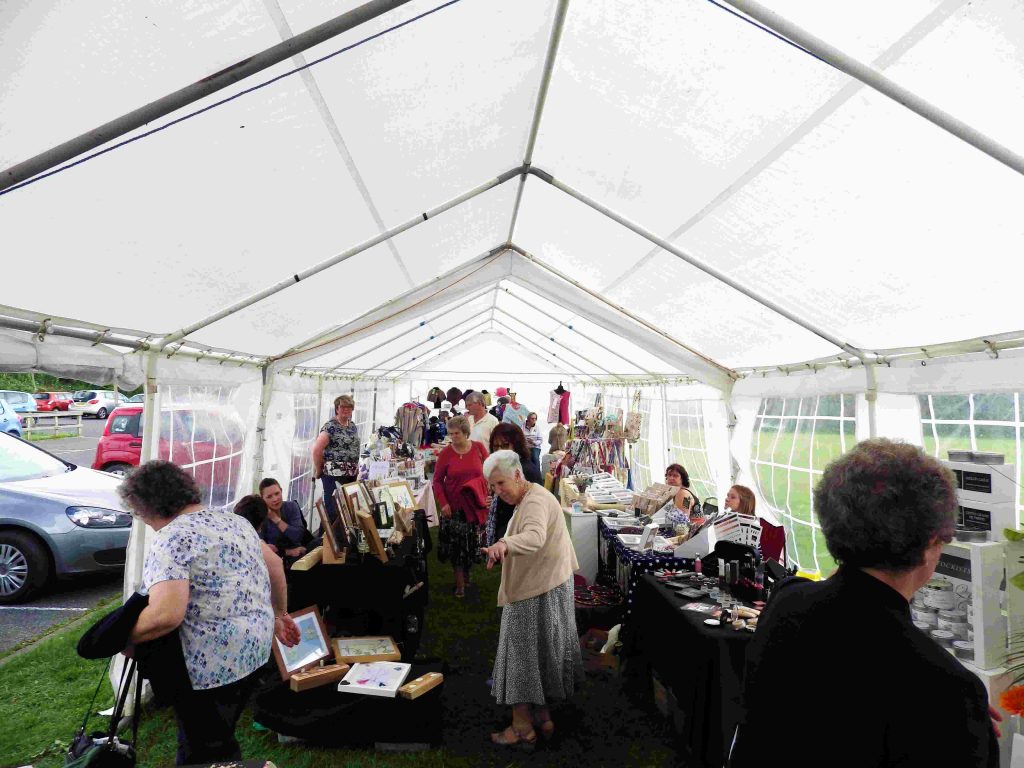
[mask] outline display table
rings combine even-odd
[[[431,482],[427,482],[415,495],[417,508],[424,511],[429,526],[433,527],[439,524],[435,500]]]
[[[286,571],[289,590],[289,610],[294,611],[316,604],[327,619],[337,610],[366,612],[367,620],[366,633],[372,635],[389,635],[402,645],[403,660],[410,661],[418,648],[423,626],[429,590],[426,560],[426,547],[421,536],[417,552],[417,541],[410,536],[399,546],[397,555],[384,564],[371,555],[364,555],[360,563],[354,560],[339,565],[319,563],[308,571]],[[405,590],[422,581],[423,586],[405,597]]]
[[[338,692],[338,685],[329,685],[298,693],[292,692],[286,683],[278,682],[258,692],[252,702],[253,720],[276,732],[323,745],[357,747],[371,747],[377,744],[440,744],[442,737],[444,683],[413,700]],[[407,682],[429,672],[444,672],[444,663],[413,663]]]
[[[643,552],[626,547],[617,536],[617,530],[605,525],[603,517],[598,517],[598,550],[599,570],[603,579],[615,581],[626,596],[626,615],[628,619],[632,611],[633,603],[633,592],[637,579],[642,575],[660,569],[688,569],[693,567],[693,559],[680,559],[668,554],[662,554],[651,551]]]
[[[694,600],[680,596],[649,574],[637,578],[633,601],[633,610],[626,653],[646,661],[667,689],[671,690],[682,713],[682,739],[692,753],[695,764],[719,767],[724,763],[736,724],[741,714],[742,683],[746,649],[753,636],[749,632],[720,627],[709,627],[703,624],[708,614],[680,609]]]
[[[566,523],[579,565],[579,569],[575,572],[587,578],[588,583],[594,583],[598,572],[598,521],[599,517],[595,514],[586,512],[574,513],[571,509],[563,508]]]

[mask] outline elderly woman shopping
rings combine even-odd
[[[579,567],[558,501],[541,486],[526,481],[518,454],[505,449],[490,455],[484,463],[484,473],[501,499],[515,507],[505,536],[482,550],[487,556],[487,568],[503,562],[498,603],[503,609],[491,691],[499,703],[512,706],[512,725],[490,737],[493,743],[531,751],[537,740],[534,725],[546,739],[555,733],[548,705],[550,701],[568,699],[582,679],[582,663],[575,621],[572,573]]]
[[[261,542],[253,526],[238,516],[205,508],[193,477],[169,461],[150,461],[130,473],[118,490],[124,502],[154,533],[144,566],[143,587],[148,593],[148,605],[140,614],[131,636],[133,644],[145,643],[178,630],[187,678],[174,681],[172,703],[178,724],[177,765],[237,760],[242,756],[233,731],[256,681],[258,669],[269,659],[273,637],[290,646],[299,641],[299,631],[286,612],[286,585],[281,560]]]

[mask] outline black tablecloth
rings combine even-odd
[[[402,645],[403,661],[410,661],[415,655],[423,629],[429,589],[425,555],[416,552],[416,541],[408,537],[400,546],[397,555],[384,564],[371,555],[364,556],[360,562],[350,561],[343,564],[319,564],[307,571],[287,571],[289,590],[289,610],[298,610],[316,604],[330,623],[339,610],[364,612],[366,616],[365,634],[389,635]],[[417,585],[421,580],[424,585],[405,598],[405,588]]]
[[[711,615],[689,610],[681,610],[681,606],[694,601],[680,596],[649,574],[637,579],[633,605],[629,652],[647,660],[665,686],[671,689],[684,715],[682,738],[699,764],[719,768],[723,765],[740,712],[745,652],[753,634],[724,627],[707,627],[703,622]]]
[[[363,747],[381,743],[412,743],[441,744],[443,720],[442,695],[444,683],[412,700],[338,692],[336,683],[301,692],[292,692],[287,683],[279,682],[258,692],[253,701],[253,717],[255,721],[276,732],[325,745]],[[413,663],[407,682],[429,672],[445,672],[443,663]]]

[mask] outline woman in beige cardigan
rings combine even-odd
[[[512,726],[490,736],[494,743],[530,751],[536,744],[535,724],[543,737],[550,738],[555,730],[547,704],[552,699],[568,699],[582,679],[582,663],[575,622],[572,574],[579,567],[558,500],[542,487],[526,481],[517,453],[505,450],[492,453],[484,463],[483,472],[500,498],[515,507],[505,535],[491,546],[483,549],[489,570],[496,563],[503,564],[497,605],[503,606],[497,654],[494,667],[492,693],[500,704],[512,705]]]

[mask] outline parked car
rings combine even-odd
[[[245,431],[243,422],[233,410],[207,406],[171,406],[160,410],[160,437],[157,454],[160,459],[169,460],[191,471],[204,494],[204,502],[214,507],[224,506],[234,501],[234,493],[242,467]],[[144,405],[126,404],[113,411],[99,440],[92,468],[122,476],[140,463],[144,420]]]
[[[35,410],[41,412],[64,411],[68,411],[72,402],[72,397],[71,393],[57,392],[34,393],[33,397],[35,401]]]
[[[36,412],[36,402],[33,396],[27,392],[3,390],[0,390],[0,398],[6,401],[11,408],[18,413]]]
[[[145,403],[145,393],[139,393],[134,395],[127,399],[127,403]]]
[[[91,572],[119,571],[123,569],[132,521],[131,515],[122,507],[116,492],[120,480],[107,474],[76,466],[12,435],[0,433],[0,604],[22,602],[53,579]]]
[[[22,423],[20,418],[16,412],[9,406],[5,400],[0,399],[0,432],[13,435],[20,438],[22,434]]]
[[[125,397],[119,393],[112,391],[81,390],[74,393],[70,410],[84,415],[92,415],[99,419],[106,419],[110,412],[119,405],[123,404],[127,401]]]

